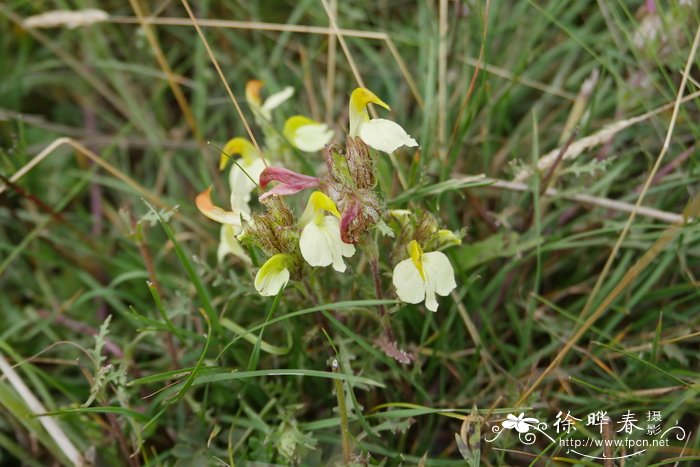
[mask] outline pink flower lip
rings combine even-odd
[[[279,184],[259,197],[259,199],[263,200],[273,195],[278,195],[283,196],[293,194],[305,189],[318,187],[320,179],[315,177],[297,173],[288,169],[277,167],[268,167],[264,169],[259,178],[259,184],[263,189],[272,181],[277,181]]]

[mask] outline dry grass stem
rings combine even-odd
[[[677,235],[681,229],[681,225],[673,225],[667,229],[657,241],[623,277],[615,287],[605,298],[580,328],[576,330],[565,346],[560,350],[545,370],[541,373],[537,379],[519,398],[515,406],[522,405],[543,380],[558,366],[574,345],[607,309],[622,291],[636,278]],[[584,318],[595,300],[604,280],[613,263],[649,187],[660,166],[664,156],[668,149],[676,122],[687,80],[700,40],[700,27],[698,27],[686,64],[673,109],[673,113],[662,149],[652,169],[633,209],[609,256],[607,261],[592,290],[581,313]],[[686,217],[696,217],[698,213],[698,195],[691,203],[685,214]]]
[[[46,413],[46,410],[30,389],[26,385],[19,375],[9,364],[3,355],[0,352],[0,370],[27,406],[33,415],[40,415]],[[64,455],[76,466],[83,466],[85,463],[82,456],[74,445],[68,438],[65,433],[54,419],[49,416],[42,416],[38,419]]]

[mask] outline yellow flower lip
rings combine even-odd
[[[370,118],[366,108],[369,103],[374,103],[388,110],[391,110],[389,106],[370,90],[362,87],[358,87],[351,93],[349,104],[349,135],[352,137],[360,136],[359,131],[362,125],[370,121]]]
[[[318,123],[311,119],[305,116],[301,115],[294,115],[286,120],[283,129],[283,134],[287,139],[291,141],[294,139],[295,133],[300,127],[308,125],[318,125]]]
[[[357,112],[362,112],[369,103],[376,104],[390,111],[391,110],[389,106],[371,91],[365,88],[359,87],[354,90],[351,95],[350,100],[351,107]]]
[[[422,261],[423,251],[422,249],[416,240],[412,240],[408,245],[407,248],[408,251],[413,263],[417,269],[420,275],[422,280],[425,281],[425,275]]]
[[[255,278],[254,284],[257,291],[263,296],[270,296],[277,295],[286,285],[289,279],[290,274],[289,269],[294,265],[294,256],[284,253],[278,253],[269,258],[262,266],[259,270]]]
[[[316,213],[321,213],[322,211],[326,211],[339,219],[342,218],[335,204],[328,196],[323,193],[319,191],[314,191],[311,195],[309,199],[309,203],[313,208]]]
[[[260,273],[263,277],[268,274],[278,272],[284,269],[288,268],[292,261],[292,256],[288,254],[278,253],[269,258],[263,265],[260,270]]]
[[[251,163],[256,156],[254,146],[246,139],[239,136],[228,141],[221,152],[219,164],[219,170],[223,171],[226,167],[230,158],[236,155],[241,155],[246,163]]]

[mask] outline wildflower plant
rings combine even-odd
[[[389,210],[378,186],[377,167],[379,159],[400,149],[417,147],[418,143],[398,123],[382,118],[369,118],[367,104],[376,104],[388,110],[389,106],[370,90],[359,87],[352,92],[349,103],[349,131],[343,144],[331,142],[335,134],[328,126],[301,115],[295,115],[287,119],[281,131],[273,127],[272,111],[293,94],[288,90],[274,94],[263,101],[260,96],[261,82],[252,80],[246,87],[246,95],[257,122],[263,129],[265,162],[250,141],[240,137],[231,138],[221,153],[220,170],[229,166],[230,212],[213,204],[210,187],[197,197],[197,206],[204,215],[223,224],[218,257],[220,261],[229,253],[242,258],[245,265],[253,265],[246,251],[260,252],[267,258],[255,273],[254,287],[261,296],[273,296],[283,292],[289,283],[304,283],[316,269],[331,267],[336,273],[351,273],[360,251],[369,262],[377,298],[383,298],[384,279],[380,272],[380,260],[389,261],[394,292],[402,302],[414,304],[424,302],[427,310],[438,311],[437,296],[448,296],[456,287],[454,271],[447,256],[439,250],[460,243],[460,235],[440,228],[437,218],[429,212],[405,209]],[[308,156],[309,166],[326,165],[318,174],[299,173],[291,160],[283,155],[289,147],[318,156]],[[296,214],[288,201],[298,197],[306,198],[305,208]],[[257,190],[259,196],[255,208],[252,194]],[[385,322],[389,341],[393,334]],[[380,258],[379,251],[387,252],[386,257]]]
[[[80,9],[89,2],[0,2],[3,84],[0,88],[0,460],[1,465],[318,465],[520,465],[530,458],[589,464],[610,453],[599,446],[573,453],[573,442],[615,440],[612,452],[642,466],[697,459],[697,394],[700,228],[697,66],[700,47],[697,0],[618,2],[232,2],[130,2],[90,2],[106,10]],[[284,69],[284,80],[246,82],[245,73],[269,74]],[[632,410],[641,430],[615,432]],[[216,138],[216,149],[200,154],[204,137]],[[642,440],[650,445],[634,450],[628,442]],[[353,90],[355,76],[370,88]],[[470,245],[459,246],[468,224]]]

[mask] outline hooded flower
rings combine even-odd
[[[291,255],[279,253],[272,256],[265,262],[258,272],[255,278],[254,285],[257,291],[263,296],[273,296],[278,294],[286,285],[290,277],[290,270],[292,267],[294,259]]]
[[[208,189],[198,195],[195,200],[196,206],[203,215],[213,220],[222,224],[220,235],[220,242],[217,251],[217,257],[220,262],[228,254],[233,254],[247,262],[251,261],[236,238],[242,231],[242,221],[249,221],[249,215],[245,212],[236,209],[235,203],[232,198],[233,211],[227,211],[213,204],[211,197],[211,186]]]
[[[240,154],[241,158],[232,165],[229,174],[229,183],[231,191],[231,203],[233,208],[249,214],[250,210],[248,204],[251,198],[251,193],[255,188],[260,175],[265,168],[265,164],[253,145],[245,138],[238,137],[230,140],[225,146],[220,156],[219,169],[224,170],[229,160],[235,156]]]
[[[374,103],[390,111],[389,106],[366,88],[356,88],[351,95],[349,105],[350,137],[360,137],[363,142],[376,150],[391,154],[401,146],[415,147],[419,144],[399,125],[392,121],[384,119],[370,119],[366,106],[370,103]]]
[[[303,228],[299,243],[302,256],[311,266],[324,267],[332,264],[333,268],[339,272],[343,272],[347,269],[342,257],[350,257],[354,255],[356,249],[353,245],[344,243],[341,238],[339,220],[341,216],[334,202],[326,195],[319,191],[314,191],[310,197],[306,208],[300,219],[300,224]]]
[[[273,195],[287,195],[294,194],[306,188],[314,188],[318,186],[320,182],[318,178],[297,173],[290,170],[278,167],[267,167],[261,173],[259,177],[259,181],[261,188],[265,188],[271,181],[277,181],[281,183],[259,197],[261,201]]]
[[[260,92],[265,83],[260,80],[251,80],[247,82],[245,91],[247,100],[252,109],[261,115],[267,120],[271,120],[271,111],[279,106],[291,97],[294,93],[294,89],[290,86],[285,87],[284,89],[276,93],[272,94],[263,102],[261,98]]]
[[[316,122],[308,117],[296,115],[289,118],[285,123],[283,130],[283,135],[293,146],[302,151],[309,152],[316,152],[322,149],[329,143],[333,136],[333,130],[329,129],[328,125]]]
[[[403,301],[407,303],[417,304],[425,300],[425,307],[432,311],[437,311],[438,305],[435,295],[447,296],[456,286],[454,271],[445,253],[435,251],[424,253],[417,241],[413,240],[408,245],[409,258],[398,263],[393,272],[393,283],[396,288],[398,297]]]

